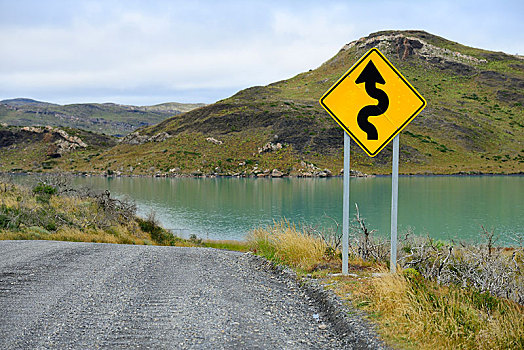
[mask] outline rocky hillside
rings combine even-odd
[[[378,47],[427,100],[428,106],[402,133],[400,139],[400,172],[405,173],[518,173],[524,170],[524,57],[468,47],[422,31],[387,31],[375,33],[344,45],[336,55],[316,69],[302,73],[290,79],[242,90],[233,96],[213,104],[174,116],[155,125],[141,128],[118,144],[86,162],[79,156],[74,165],[64,162],[58,165],[66,170],[103,172],[114,171],[131,174],[246,174],[270,175],[277,168],[278,173],[301,175],[339,174],[342,167],[343,134],[341,129],[321,107],[318,102],[323,93],[366,52],[373,47]],[[354,144],[352,150],[352,168],[368,173],[382,174],[390,172],[391,162],[390,145],[375,158],[368,157]]]
[[[138,128],[155,124],[175,115],[203,106],[204,104],[167,103],[151,106],[132,106],[109,103],[99,104],[82,104],[60,105],[23,98],[12,99],[0,101],[0,121],[9,125],[30,126],[42,126],[49,125],[59,127],[67,127],[78,128],[95,132],[113,135],[124,135]]]
[[[83,161],[89,162],[89,157],[115,146],[117,142],[116,138],[87,131],[67,128],[62,129],[49,126],[43,127],[13,127],[4,125],[0,125],[0,172],[32,171],[30,172],[56,171],[56,165],[61,162],[74,163],[74,157],[86,155]]]

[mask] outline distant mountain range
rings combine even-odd
[[[77,128],[112,135],[125,135],[140,127],[156,124],[175,115],[186,112],[192,109],[204,106],[204,104],[167,103],[151,106],[138,106],[122,105],[111,103],[92,103],[61,105],[24,98],[17,98],[0,101],[0,122],[10,125],[28,126],[43,125]]]
[[[2,103],[0,107],[20,116],[42,116],[44,110],[65,120],[71,116],[97,125],[106,113],[112,115],[112,121],[130,124],[121,130],[131,130],[142,123],[154,124],[141,127],[117,144],[78,153],[73,152],[56,160],[55,170],[102,173],[109,171],[127,174],[208,174],[267,175],[277,169],[279,173],[300,175],[339,174],[343,158],[343,131],[320,106],[319,99],[365,52],[374,47],[378,48],[421,94],[427,101],[427,108],[400,134],[400,171],[405,174],[504,173],[524,173],[524,57],[473,48],[421,31],[381,31],[353,41],[343,46],[337,54],[316,69],[307,71],[289,79],[262,86],[251,87],[218,102],[178,114],[166,119],[157,106],[137,107],[100,104],[37,107],[26,104],[21,107]],[[379,174],[389,173],[391,168],[391,146],[386,147],[377,157],[370,158],[353,143],[352,150],[352,169]],[[0,163],[4,158],[0,171],[22,167],[15,149],[3,152],[0,148]],[[32,169],[38,171],[42,159],[37,159]],[[141,118],[157,113],[157,120]]]

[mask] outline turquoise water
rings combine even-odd
[[[176,233],[186,237],[193,233],[203,238],[220,239],[241,239],[252,229],[285,218],[293,222],[321,227],[334,227],[332,219],[342,222],[342,178],[316,179],[286,178],[282,179],[192,178],[125,178],[77,177],[72,180],[75,184],[110,190],[113,195],[131,198],[138,204],[140,215],[147,215],[151,210],[155,211],[162,224]],[[501,235],[499,243],[504,244],[512,243],[506,236],[524,232],[524,176],[471,176],[465,177],[436,176],[432,177],[399,177],[399,234],[410,228],[417,234],[426,235],[440,239],[457,239],[472,242],[480,239],[481,225]],[[351,178],[351,217],[355,214],[354,203],[358,203],[361,215],[365,217],[370,229],[376,229],[379,235],[389,235],[391,196],[391,177]]]

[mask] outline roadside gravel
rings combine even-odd
[[[301,288],[291,272],[273,268],[263,260],[248,254],[213,249],[122,245],[41,241],[0,241],[0,349],[7,349],[241,349],[303,349],[380,348],[381,344],[368,328],[353,328],[346,320],[339,324],[340,315],[330,309],[331,301],[324,305],[321,298],[307,287]]]

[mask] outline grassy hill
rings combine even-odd
[[[318,102],[323,93],[367,51],[374,47],[378,47],[427,100],[428,106],[400,135],[400,172],[417,174],[432,173],[518,173],[524,171],[524,57],[468,47],[422,31],[386,31],[372,34],[347,44],[333,57],[318,68],[269,85],[249,88],[217,103],[192,110],[138,130],[145,138],[166,133],[173,137],[152,138],[149,142],[124,142],[88,158],[85,153],[70,153],[74,161],[63,159],[56,166],[66,170],[103,172],[109,170],[132,174],[170,173],[238,174],[267,173],[275,168],[287,174],[313,173],[326,168],[336,175],[341,171],[343,156],[343,134],[341,129],[321,107]],[[391,150],[390,145],[375,158],[368,157],[353,143],[352,150],[352,168],[369,173],[381,174],[391,172]]]
[[[94,103],[61,105],[21,98],[0,101],[0,122],[10,125],[29,126],[44,125],[85,129],[90,131],[112,135],[125,135],[140,127],[154,124],[176,115],[204,105],[200,104],[166,103],[152,106],[133,106],[108,103],[98,104]]]

